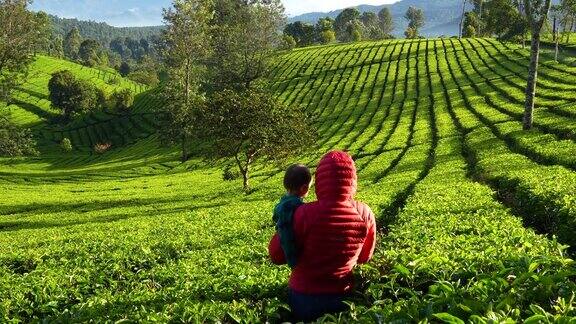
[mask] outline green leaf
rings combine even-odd
[[[547,323],[549,322],[546,317],[547,316],[541,315],[535,315],[530,317],[524,321],[524,324],[532,324],[543,323]]]
[[[448,313],[436,313],[438,314],[434,314],[433,316],[438,319],[445,323],[453,323],[464,324],[465,322],[459,318],[455,316]]]
[[[398,264],[394,266],[394,270],[400,274],[401,274],[405,276],[410,276],[411,274],[410,270],[404,266],[400,264]]]

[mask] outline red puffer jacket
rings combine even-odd
[[[297,265],[292,271],[289,285],[292,290],[305,294],[327,294],[348,292],[353,286],[352,270],[357,263],[366,263],[372,258],[376,242],[376,228],[374,215],[368,206],[353,200],[357,185],[356,170],[352,158],[345,152],[331,152],[322,159],[316,172],[316,192],[318,201],[301,206],[295,213],[293,223],[297,246],[299,253]],[[269,243],[269,254],[274,264],[284,264],[286,261],[277,233]]]

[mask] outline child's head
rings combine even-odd
[[[299,164],[294,164],[288,168],[285,174],[284,179],[284,186],[288,193],[301,197],[307,196],[310,186],[312,178],[311,172],[305,165]]]

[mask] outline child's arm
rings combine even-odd
[[[278,233],[275,233],[270,242],[268,248],[270,258],[273,264],[282,265],[287,263],[286,259],[285,254],[281,246],[280,239]]]
[[[358,263],[366,263],[371,260],[372,256],[373,256],[376,244],[376,223],[374,215],[372,211],[366,206],[364,211],[368,213],[368,220],[367,224],[368,228],[368,232],[361,252],[358,259]]]

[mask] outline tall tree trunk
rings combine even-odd
[[[556,15],[553,19],[553,42],[556,42],[557,36],[557,19]]]
[[[533,33],[532,37],[531,52],[531,59],[529,67],[526,94],[525,111],[523,121],[523,126],[524,130],[528,130],[532,129],[533,121],[533,115],[535,102],[537,82],[538,63],[539,59],[540,43],[540,33]]]
[[[570,25],[570,30],[568,32],[568,37],[566,39],[566,45],[570,45],[570,37],[572,33],[574,30],[574,26],[576,22],[574,20],[576,19],[572,18],[572,23]]]
[[[559,58],[559,34],[558,30],[556,30],[555,39],[555,61],[558,62]]]
[[[463,35],[463,22],[464,22],[466,6],[467,0],[464,0],[463,3],[462,13],[459,26],[459,39],[461,39]]]
[[[239,156],[240,152],[239,152],[235,155],[235,159],[243,178],[243,189],[247,194],[250,190],[249,175],[251,162],[251,158],[248,158],[245,165],[244,166],[241,159]]]
[[[189,157],[188,146],[188,139],[186,135],[182,135],[182,162],[184,162],[188,161]]]

